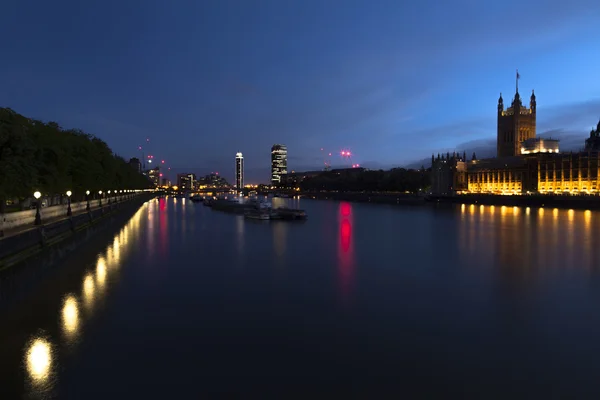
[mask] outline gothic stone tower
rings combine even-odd
[[[526,108],[522,103],[518,90],[518,83],[519,75],[517,71],[517,84],[515,96],[510,107],[505,110],[501,93],[498,102],[497,144],[497,158],[519,155],[521,144],[525,139],[535,138],[536,134],[536,98],[533,90],[530,99],[530,107]]]

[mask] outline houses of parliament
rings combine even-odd
[[[518,82],[519,76],[517,72],[517,83],[515,95],[509,107],[505,108],[502,94],[498,100],[497,113],[497,158],[477,160],[475,153],[468,161],[465,152],[461,155],[457,153],[432,156],[432,195],[477,194],[518,195],[529,194],[561,194],[579,195],[600,194],[600,122],[585,141],[584,150],[576,153],[570,152],[560,153],[559,140],[536,137],[536,120],[537,110],[536,97],[533,90],[529,99],[529,107],[524,106],[518,90]]]

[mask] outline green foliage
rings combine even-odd
[[[105,142],[82,131],[74,129],[66,130],[54,122],[45,123],[40,121],[28,119],[7,108],[0,108],[0,204],[4,204],[6,199],[17,197],[22,198],[29,197],[36,189],[46,194],[61,194],[71,189],[75,198],[84,199],[86,189],[94,193],[100,190],[129,189],[140,189],[150,187],[150,182],[146,177],[136,171],[123,159],[115,155]]]
[[[424,169],[418,170],[399,168],[395,168],[387,171],[379,170],[362,170],[343,172],[331,171],[322,173],[317,176],[305,179],[300,184],[300,188],[304,191],[319,191],[324,190],[328,191],[355,192],[363,191],[376,192],[407,192],[416,193],[420,190],[426,190],[430,185],[430,172]]]

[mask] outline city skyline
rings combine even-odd
[[[269,182],[270,172],[268,148],[274,143],[285,143],[294,153],[288,160],[289,170],[319,169],[324,165],[320,148],[333,153],[332,166],[345,164],[337,152],[351,148],[355,161],[368,168],[419,166],[433,153],[451,151],[493,155],[496,144],[496,106],[500,91],[507,100],[514,91],[514,70],[520,69],[520,90],[525,98],[533,88],[537,96],[537,135],[561,139],[561,150],[577,149],[600,115],[600,82],[594,77],[599,61],[595,16],[600,8],[595,2],[575,0],[566,8],[539,1],[519,3],[519,13],[512,12],[511,2],[487,6],[461,2],[446,4],[424,2],[409,7],[392,3],[345,2],[284,4],[266,1],[259,6],[235,2],[162,8],[139,1],[123,11],[118,1],[106,1],[102,7],[78,3],[79,17],[67,19],[65,9],[74,6],[69,1],[58,4],[39,2],[9,4],[3,12],[8,21],[1,28],[6,37],[17,31],[21,40],[5,43],[12,62],[0,64],[0,104],[30,117],[56,122],[67,128],[80,128],[105,140],[116,153],[126,158],[139,157],[138,147],[150,136],[153,152],[169,162],[171,180],[177,172],[193,172],[201,176],[218,170],[232,182],[231,154],[242,150],[246,159],[245,174],[248,182]],[[77,35],[53,29],[54,24],[69,26]],[[108,32],[97,25],[112,26]]]

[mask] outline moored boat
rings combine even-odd
[[[303,220],[307,219],[307,215],[305,211],[300,209],[293,209],[285,207],[281,207],[274,209],[271,213],[271,219],[292,220]]]
[[[245,218],[251,219],[262,220],[269,220],[271,217],[269,212],[265,210],[259,210],[249,209],[251,210],[247,210],[244,214]]]

